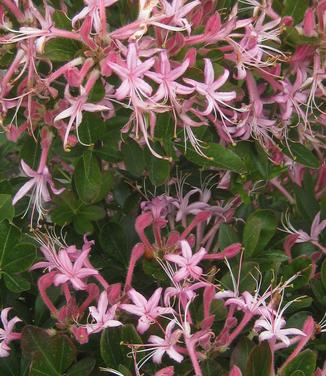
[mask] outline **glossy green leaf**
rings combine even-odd
[[[245,248],[245,254],[248,256],[252,255],[257,252],[261,252],[269,242],[275,233],[277,224],[277,220],[273,212],[268,210],[263,210],[259,209],[250,215],[248,218],[244,228],[243,239],[243,244]]]
[[[6,287],[11,291],[15,293],[21,293],[21,292],[30,290],[31,286],[30,282],[23,277],[24,276],[13,274],[9,274],[5,273],[4,275],[4,279]]]
[[[259,345],[254,348],[250,353],[246,369],[246,374],[252,376],[271,376],[271,370],[272,356],[270,348],[268,342],[264,341]]]
[[[75,170],[74,175],[74,181],[77,193],[79,197],[83,202],[88,203],[93,203],[97,201],[101,191],[102,178],[99,163],[91,151],[86,151],[81,158],[78,163]]]
[[[50,336],[45,329],[38,328],[33,326],[28,325],[23,328],[22,334],[21,345],[24,356],[32,360],[30,375],[37,376],[37,375],[60,376],[68,369],[75,359],[76,354],[76,350],[71,340],[65,335],[60,335]]]
[[[3,260],[2,267],[3,270],[8,273],[15,273],[22,272],[28,269],[32,264],[36,257],[36,248],[34,245],[26,243],[19,243],[6,254]]]
[[[0,222],[1,222],[6,219],[8,220],[12,220],[14,216],[15,210],[14,212],[14,208],[12,204],[12,199],[11,195],[5,194],[0,194]]]
[[[305,12],[308,7],[308,1],[306,0],[299,0],[301,1],[293,0],[285,0],[284,9],[283,7],[282,15],[285,16],[291,16],[293,19],[295,25],[296,25],[303,20],[303,17]]]
[[[45,56],[54,62],[65,62],[73,59],[78,56],[78,52],[81,48],[80,43],[76,41],[71,39],[61,38],[54,38],[56,39],[51,39],[46,42],[44,52]]]
[[[66,374],[66,376],[87,376],[91,374],[94,369],[96,364],[96,360],[88,357],[83,359],[79,361],[71,367],[69,369]]]
[[[286,147],[282,148],[285,154],[292,158],[297,162],[307,167],[313,168],[317,168],[319,167],[319,163],[318,158],[314,155],[312,151],[307,148],[302,144],[298,143],[290,142],[288,147]]]
[[[284,369],[282,373],[282,376],[295,376],[293,375],[295,372],[302,371],[304,375],[305,376],[313,376],[316,366],[316,359],[317,359],[316,355],[312,350],[308,349],[306,349],[297,355]]]
[[[207,158],[200,156],[189,144],[185,150],[183,145],[180,145],[181,150],[183,150],[186,158],[190,161],[200,166],[205,167],[213,166],[232,171],[239,173],[245,173],[246,168],[243,162],[240,157],[231,150],[220,145],[216,143],[208,143],[206,147],[202,149]]]
[[[133,325],[129,324],[119,327],[114,327],[105,329],[102,333],[100,346],[101,354],[103,360],[107,366],[116,369],[118,368],[120,364],[124,365],[129,369],[133,369],[133,359],[126,355],[131,351],[127,344],[138,344],[142,343],[140,338],[138,334]]]
[[[131,174],[137,177],[141,176],[143,174],[145,167],[145,162],[144,153],[143,149],[139,146],[137,142],[130,138],[122,146],[122,150],[121,148],[123,158],[127,171]]]

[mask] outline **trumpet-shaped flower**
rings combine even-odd
[[[154,323],[158,317],[162,315],[167,314],[173,313],[173,309],[170,307],[162,307],[158,305],[161,297],[162,288],[158,288],[148,300],[141,294],[132,288],[128,293],[130,298],[134,304],[121,304],[120,308],[132,314],[139,316],[137,328],[138,332],[142,334],[149,329],[150,325]]]
[[[186,240],[181,240],[180,243],[182,256],[174,254],[169,254],[165,256],[165,259],[178,265],[180,268],[174,275],[174,281],[178,282],[191,276],[194,279],[199,279],[203,272],[202,268],[197,265],[203,258],[206,254],[205,248],[201,248],[198,252],[193,255],[191,248],[189,244]]]
[[[115,316],[116,310],[118,306],[114,305],[108,309],[109,302],[108,301],[108,296],[106,291],[103,291],[99,298],[97,307],[93,306],[89,307],[89,311],[92,318],[94,322],[86,325],[86,327],[88,334],[97,333],[108,327],[114,327],[122,325],[121,321],[115,320]]]
[[[215,76],[213,67],[212,63],[210,59],[205,58],[205,68],[204,72],[205,76],[205,82],[203,83],[196,81],[192,79],[185,78],[184,81],[195,88],[198,93],[204,96],[207,102],[207,106],[205,110],[200,113],[205,116],[206,116],[214,112],[215,116],[218,112],[222,119],[227,119],[223,111],[221,106],[231,107],[228,103],[236,98],[236,94],[235,91],[225,92],[221,92],[217,91],[220,87],[224,85],[228,79],[229,75],[229,71],[225,69],[221,77],[219,77],[216,81],[214,77]]]
[[[148,340],[149,342],[153,344],[153,348],[155,347],[153,354],[153,361],[156,363],[162,363],[162,358],[165,353],[172,359],[180,363],[184,358],[177,350],[175,346],[177,343],[182,333],[180,329],[173,331],[176,323],[173,319],[167,326],[165,330],[165,339],[155,335],[151,335]]]
[[[1,312],[1,320],[3,327],[4,328],[0,328],[0,358],[9,356],[10,349],[9,344],[12,340],[19,339],[21,335],[18,333],[13,332],[14,327],[16,323],[22,321],[21,319],[20,319],[16,316],[8,321],[8,314],[12,308],[9,307],[4,309]]]

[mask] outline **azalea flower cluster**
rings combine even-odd
[[[4,160],[0,170],[0,285],[1,289],[0,370],[8,370],[21,353],[29,368],[18,372],[53,374],[91,374],[94,369],[117,375],[196,375],[262,376],[256,370],[261,366],[267,376],[285,376],[310,372],[309,376],[326,376],[324,341],[326,330],[326,249],[325,78],[326,0],[306,2],[300,7],[291,0],[137,0],[90,0],[76,1],[2,0],[0,7],[0,153]],[[63,359],[56,361],[60,343]],[[93,367],[85,353],[94,358]]]
[[[236,200],[216,206],[209,204],[209,191],[194,188],[183,197],[174,198],[164,194],[142,203],[142,213],[137,217],[135,227],[140,240],[132,250],[125,283],[109,284],[98,269],[90,263],[90,253],[94,243],[85,237],[81,251],[73,245],[68,245],[53,232],[37,230],[32,234],[40,245],[44,260],[35,263],[29,270],[41,269],[46,273],[38,278],[38,287],[41,298],[50,311],[58,329],[69,331],[81,345],[87,343],[91,335],[101,332],[105,329],[121,326],[136,319],[138,331],[145,343],[126,343],[134,360],[135,374],[139,376],[150,361],[160,365],[165,355],[173,362],[180,363],[189,356],[196,376],[203,375],[201,364],[210,354],[226,351],[243,331],[250,329],[260,342],[267,341],[273,353],[293,345],[292,350],[279,369],[283,368],[297,356],[313,336],[325,330],[325,324],[315,322],[312,316],[308,316],[300,329],[286,326],[285,313],[293,303],[300,301],[300,297],[282,303],[300,274],[295,274],[288,280],[262,287],[262,276],[259,270],[257,276],[251,275],[255,283],[253,291],[242,290],[241,281],[243,250],[240,243],[232,244],[222,250],[213,247],[216,232],[222,223],[232,220],[235,208],[240,204]],[[166,283],[155,289],[149,299],[133,287],[135,267],[142,259],[154,265],[164,273]],[[1,315],[4,326],[1,345],[1,356],[9,356],[8,342],[20,338],[20,334],[12,332],[14,325],[21,320],[16,316],[8,322],[7,315],[10,309],[5,308]],[[230,275],[231,285],[226,287],[217,282],[218,271],[214,268],[215,262],[225,263]],[[215,330],[214,323],[218,318],[214,312],[214,303],[222,301],[225,311],[224,324],[219,331]],[[52,286],[60,288],[66,302],[57,307],[46,291]],[[156,371],[155,375],[174,375],[174,366]],[[235,257],[241,257],[236,275],[230,264]],[[243,375],[238,367],[234,366],[230,371],[230,375]],[[319,213],[314,220],[313,226],[325,227],[325,221],[318,225]],[[77,300],[79,291],[86,292],[86,297],[81,301]],[[188,202],[193,194],[199,195],[198,201]],[[181,231],[177,231],[179,221],[185,223]],[[116,370],[106,369],[115,374],[123,374]],[[150,228],[154,241],[146,232]],[[202,311],[198,318],[198,313],[194,313],[199,307]]]
[[[288,140],[291,126],[296,126],[297,142],[308,143],[318,151],[322,146],[323,135],[318,125],[325,124],[323,106],[325,70],[325,61],[322,51],[322,40],[317,37],[324,32],[325,1],[321,1],[314,7],[307,8],[302,22],[296,25],[290,16],[283,17],[275,11],[272,0],[235,2],[227,17],[223,17],[213,1],[138,1],[138,14],[131,22],[114,28],[114,16],[118,1],[85,1],[85,7],[71,16],[63,3],[58,10],[44,1],[41,8],[29,0],[21,5],[12,0],[7,0],[1,7],[1,45],[15,55],[9,67],[2,75],[0,100],[3,125],[9,139],[17,140],[23,132],[33,133],[45,123],[62,137],[64,149],[68,150],[78,142],[83,143],[78,132],[85,112],[100,112],[105,119],[114,118],[119,108],[130,109],[130,116],[122,132],[132,132],[137,140],[145,142],[155,156],[162,157],[152,145],[157,120],[163,112],[172,112],[176,137],[178,128],[184,129],[185,142],[189,141],[198,153],[205,156],[205,149],[195,132],[196,127],[213,125],[222,141],[227,144],[252,138],[259,140],[276,161],[280,162],[281,144]],[[54,62],[62,58],[56,55],[52,64],[51,46],[56,49],[60,41],[73,41],[81,48],[71,52],[74,58],[59,66]],[[281,45],[286,29],[293,27],[303,41],[292,54]],[[99,101],[94,101],[91,94],[100,87],[103,92]],[[21,113],[28,119],[23,122],[19,121]],[[48,68],[45,73],[41,66],[44,61]],[[49,104],[53,98],[54,104],[49,112]]]

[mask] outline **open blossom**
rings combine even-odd
[[[136,98],[147,97],[152,94],[152,87],[142,78],[145,73],[153,66],[155,62],[154,58],[151,58],[143,62],[141,62],[137,54],[136,45],[132,43],[128,45],[128,50],[126,64],[119,64],[112,62],[108,62],[109,67],[119,76],[122,81],[122,83],[116,91],[115,96],[119,101],[129,96],[132,100],[136,100]]]
[[[90,75],[85,86],[86,87],[80,86],[80,96],[74,98],[70,93],[68,84],[65,89],[65,99],[69,102],[71,106],[61,112],[55,117],[54,121],[56,122],[63,119],[69,118],[68,124],[65,132],[64,141],[64,147],[67,151],[69,149],[68,140],[71,130],[74,124],[75,124],[78,140],[79,138],[78,129],[82,121],[83,111],[92,112],[105,111],[110,110],[110,108],[101,104],[90,103],[86,101],[88,101],[88,97],[97,80],[99,76],[99,71],[95,70],[90,73]]]
[[[3,328],[0,328],[0,357],[5,357],[9,356],[10,349],[9,344],[12,340],[19,339],[21,335],[18,333],[13,332],[14,327],[16,323],[22,321],[21,319],[20,319],[16,316],[8,321],[8,314],[12,308],[7,307],[9,308],[4,308],[1,312],[1,320]]]
[[[293,236],[293,243],[299,243],[310,242],[318,247],[322,252],[326,253],[326,247],[319,243],[319,237],[326,227],[326,220],[320,220],[321,212],[318,212],[315,217],[311,225],[310,234],[309,234],[302,230],[297,230],[293,227],[288,218],[286,218],[287,223],[283,225],[285,231],[289,233],[292,238]]]
[[[142,295],[132,288],[128,293],[130,298],[134,304],[121,304],[120,308],[130,313],[140,317],[138,321],[137,330],[141,334],[148,330],[151,324],[155,323],[156,319],[161,315],[173,313],[173,309],[169,307],[168,308],[159,306],[159,301],[161,297],[162,288],[158,288],[148,300]]]
[[[228,79],[229,75],[229,71],[225,69],[221,77],[219,77],[216,81],[214,77],[215,76],[213,67],[212,63],[210,59],[205,58],[205,71],[204,69],[205,77],[205,82],[203,83],[196,81],[192,79],[185,78],[184,81],[194,87],[196,91],[200,94],[204,96],[207,102],[207,106],[205,110],[200,113],[203,115],[210,115],[213,111],[216,117],[218,112],[222,119],[226,119],[226,115],[225,115],[221,106],[229,106],[228,102],[233,101],[236,97],[235,91],[225,92],[221,92],[217,91],[220,87],[224,85]]]
[[[38,169],[35,171],[22,160],[21,161],[21,167],[26,176],[32,178],[26,182],[18,191],[13,198],[13,205],[14,205],[32,190],[28,207],[27,208],[26,213],[31,206],[32,208],[32,213],[31,218],[33,218],[35,211],[38,213],[38,221],[41,219],[45,212],[44,203],[51,201],[51,198],[48,187],[49,186],[52,192],[57,195],[63,192],[64,188],[60,189],[56,189],[53,182],[52,177],[46,164],[51,143],[52,137],[44,128],[41,133],[42,141],[41,140],[42,151]]]
[[[104,15],[104,20],[106,21],[105,12],[105,8],[110,6],[114,4],[118,0],[84,0],[84,1],[86,5],[81,11],[72,18],[72,26],[75,26],[76,22],[83,19],[87,17],[91,17],[91,22],[96,32],[99,32],[101,28],[101,11]],[[101,4],[103,8],[101,10]],[[106,26],[106,22],[105,23]]]
[[[35,263],[30,270],[33,270],[41,268],[45,268],[49,270],[49,272],[53,271],[55,272],[54,283],[57,286],[69,281],[76,290],[82,290],[86,288],[85,279],[91,276],[97,275],[98,271],[85,265],[86,260],[90,251],[91,247],[86,247],[76,255],[76,251],[75,247],[71,253],[71,247],[60,248],[58,252],[53,245],[49,244],[42,244],[41,251],[47,260]]]
[[[165,338],[162,338],[156,335],[151,335],[148,340],[155,347],[153,355],[153,361],[156,363],[162,363],[162,358],[165,353],[172,359],[180,363],[184,357],[176,350],[175,346],[179,339],[182,333],[179,328],[173,332],[176,323],[173,319],[167,326],[165,330]]]
[[[205,256],[206,252],[204,248],[201,248],[198,252],[193,255],[191,248],[189,244],[186,240],[181,240],[180,244],[182,256],[175,254],[169,254],[165,256],[165,259],[178,265],[180,268],[174,275],[174,281],[178,282],[191,276],[194,279],[199,279],[203,272],[202,268],[197,265],[203,258]]]
[[[291,343],[288,337],[291,336],[307,336],[304,332],[296,328],[284,328],[286,322],[283,316],[285,310],[294,302],[290,300],[282,309],[278,308],[277,312],[267,309],[262,312],[262,317],[256,321],[254,327],[260,331],[259,337],[260,341],[269,340],[281,341],[288,347]],[[282,294],[282,299],[280,305],[281,305],[283,298]]]
[[[113,306],[109,308],[108,296],[106,291],[103,291],[99,298],[97,307],[93,306],[89,307],[89,312],[93,322],[86,325],[86,327],[88,334],[97,333],[108,327],[114,327],[122,325],[121,321],[115,320],[115,316],[117,307],[117,305],[113,305]]]

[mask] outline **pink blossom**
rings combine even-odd
[[[198,93],[204,96],[207,102],[207,106],[205,110],[200,114],[205,115],[210,115],[213,111],[216,117],[217,112],[223,120],[227,118],[222,109],[220,105],[231,107],[226,103],[235,99],[236,95],[235,91],[227,92],[220,92],[216,90],[225,84],[229,76],[229,71],[225,69],[221,77],[216,80],[214,78],[215,75],[212,63],[210,59],[204,58],[205,64],[205,82],[203,83],[196,81],[192,79],[185,78],[184,81],[189,84],[193,86]]]
[[[180,330],[173,331],[176,323],[173,319],[172,321],[170,321],[165,330],[165,337],[164,339],[160,337],[155,335],[151,335],[148,340],[148,341],[154,345],[155,349],[154,348],[153,359],[154,363],[162,363],[162,358],[165,353],[172,359],[179,363],[183,360],[183,356],[178,352],[175,346],[177,343],[181,335],[182,334]]]
[[[141,98],[142,96],[147,97],[152,94],[152,87],[147,83],[143,80],[142,76],[153,66],[155,62],[154,58],[151,58],[144,62],[141,62],[138,57],[135,44],[130,43],[128,47],[127,59],[126,64],[118,64],[111,61],[108,62],[109,67],[119,76],[122,81],[122,83],[116,91],[115,97],[119,100],[129,97],[136,100],[136,97]]]
[[[18,191],[15,195],[12,203],[14,205],[32,190],[29,203],[25,213],[25,215],[32,204],[32,216],[31,214],[32,221],[35,210],[38,214],[38,222],[45,213],[44,202],[49,202],[51,199],[48,188],[48,185],[52,192],[57,195],[63,192],[65,188],[59,189],[55,188],[52,178],[46,163],[52,138],[52,135],[44,128],[41,133],[42,141],[41,140],[42,151],[38,169],[35,171],[28,166],[22,159],[21,162],[21,167],[26,176],[32,178],[26,182]]]
[[[289,336],[307,336],[304,332],[298,329],[294,328],[288,328],[284,329],[286,322],[284,318],[283,319],[283,314],[285,311],[294,301],[289,301],[282,309],[278,308],[277,312],[267,309],[262,311],[262,317],[255,322],[255,329],[262,330],[259,335],[259,341],[269,340],[282,341],[287,347],[291,344],[290,341]]]
[[[71,96],[69,92],[69,86],[67,85],[65,89],[65,98],[71,105],[70,107],[61,112],[55,117],[54,121],[56,122],[65,118],[69,118],[69,120],[64,139],[64,148],[69,151],[68,139],[69,135],[74,123],[76,127],[78,140],[79,139],[78,132],[78,128],[81,124],[83,115],[83,111],[94,112],[111,110],[108,107],[100,104],[88,103],[87,100],[91,90],[95,84],[99,76],[99,71],[94,70],[90,75],[85,86],[86,87],[80,86],[80,97],[75,97]]]
[[[122,325],[120,321],[115,320],[116,310],[118,306],[114,304],[112,307],[108,308],[109,305],[107,293],[108,292],[104,291],[100,294],[97,307],[93,306],[89,307],[89,310],[92,320],[96,322],[85,325],[89,334],[97,333],[108,327],[114,327]]]
[[[168,314],[173,312],[173,308],[167,308],[158,306],[160,298],[161,298],[162,288],[157,288],[149,300],[146,300],[144,296],[137,292],[136,290],[132,289],[127,294],[134,304],[121,304],[120,308],[130,313],[140,317],[138,321],[137,329],[140,334],[142,334],[147,331],[151,324],[153,324],[160,315]]]
[[[13,332],[14,325],[18,322],[19,322],[23,321],[16,316],[8,321],[8,314],[12,308],[7,307],[9,308],[4,308],[1,312],[1,320],[3,327],[4,328],[0,328],[0,357],[5,357],[9,356],[10,349],[9,344],[12,340],[19,339],[21,335],[18,333]]]
[[[197,265],[203,258],[205,256],[206,252],[204,248],[201,248],[198,252],[193,255],[191,248],[189,244],[186,240],[181,240],[180,244],[182,256],[174,254],[169,254],[165,256],[165,259],[178,265],[180,268],[174,275],[173,279],[178,282],[191,276],[194,279],[199,279],[201,276],[203,271],[202,268]]]
[[[47,268],[50,272],[53,271],[55,272],[53,281],[56,286],[69,282],[71,283],[76,290],[84,290],[86,286],[84,279],[90,276],[94,276],[98,274],[98,271],[85,265],[91,248],[89,247],[84,248],[78,255],[71,254],[69,247],[60,248],[58,252],[53,243],[46,243],[41,240],[42,243],[41,250],[47,261],[40,261],[33,265],[30,270],[33,270],[41,268]]]

